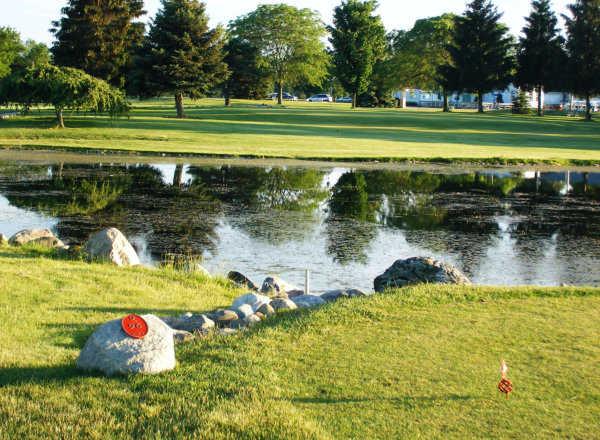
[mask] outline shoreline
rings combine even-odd
[[[161,163],[245,166],[271,166],[275,165],[312,168],[343,167],[358,169],[413,169],[417,167],[423,170],[452,170],[459,166],[462,170],[489,168],[520,170],[534,166],[540,170],[565,170],[600,171],[600,160],[568,159],[528,159],[491,157],[487,158],[442,158],[438,157],[422,158],[399,157],[395,158],[361,157],[318,157],[304,156],[294,157],[251,154],[238,155],[226,154],[187,153],[110,149],[87,147],[63,147],[49,148],[45,146],[10,146],[0,145],[0,160],[9,160],[36,163],[52,161],[61,161],[73,163],[100,163],[108,159],[124,163],[137,163],[147,161],[157,161]]]

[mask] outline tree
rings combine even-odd
[[[227,67],[223,60],[223,48],[224,44],[223,31],[220,27],[210,29],[205,4],[194,0],[162,0],[162,6],[150,27],[146,49],[147,63],[152,67],[149,73],[151,85],[156,92],[174,93],[178,118],[185,118],[184,101],[184,96],[196,97],[201,96],[214,86],[222,82],[227,73]]]
[[[441,16],[418,20],[409,32],[400,31],[394,34],[392,43],[393,53],[394,78],[397,86],[404,88],[409,87],[430,90],[442,90],[444,97],[444,111],[448,111],[447,96],[451,89],[447,88],[445,82],[439,73],[440,67],[450,63],[450,55],[447,49],[452,41],[456,16],[452,14],[445,14]]]
[[[380,16],[374,14],[378,5],[375,0],[360,1],[356,0],[346,0],[334,10],[333,26],[329,27],[330,35],[330,42],[333,47],[333,61],[337,77],[345,89],[352,94],[353,101],[352,106],[356,108],[357,96],[367,90],[376,62],[383,57],[386,45],[386,33]]]
[[[583,95],[586,100],[586,121],[592,121],[591,106],[591,96],[596,93],[600,93],[600,0],[579,0],[568,6],[572,17],[564,16],[568,35],[567,48],[569,59],[569,69],[571,73],[573,90],[577,93]]]
[[[63,114],[65,110],[86,110],[100,113],[105,112],[113,116],[128,112],[129,106],[123,93],[119,90],[111,87],[107,82],[93,77],[78,69],[56,66],[47,64],[40,66],[34,66],[27,69],[22,83],[23,91],[20,99],[30,104],[51,104],[55,110],[57,126],[61,128],[65,127]]]
[[[532,5],[533,11],[526,19],[527,24],[522,31],[524,35],[520,39],[517,57],[517,84],[523,88],[536,89],[538,100],[537,116],[543,116],[543,107],[542,96],[544,89],[548,86],[561,85],[559,80],[562,76],[561,70],[565,63],[566,55],[563,48],[564,42],[557,25],[558,21],[556,15],[552,10],[550,0],[533,0]]]
[[[232,37],[238,38],[249,43],[260,51],[261,65],[265,66],[270,73],[276,85],[278,93],[278,105],[283,103],[284,86],[296,84],[302,81],[317,85],[327,75],[327,57],[324,44],[322,40],[325,34],[325,28],[317,14],[309,9],[300,9],[284,4],[273,5],[261,5],[254,11],[233,21],[230,26]]]
[[[447,48],[450,54],[450,63],[443,67],[441,71],[444,82],[454,83],[461,89],[478,95],[478,112],[483,113],[483,95],[495,89],[505,89],[511,81],[514,67],[514,46],[513,39],[508,33],[508,28],[499,22],[502,16],[490,0],[473,0],[467,7],[465,15],[456,18],[455,29],[453,41]]]
[[[518,94],[513,98],[513,102],[512,113],[515,114],[525,114],[525,115],[530,113],[530,99],[527,93],[523,90],[519,90]]]
[[[270,74],[267,70],[261,63],[259,50],[250,43],[239,38],[234,37],[229,39],[225,47],[225,61],[228,67],[230,74],[228,79],[224,85],[224,92],[226,104],[228,106],[230,97],[248,99],[258,99],[266,96],[272,86]]]
[[[125,83],[125,73],[130,65],[133,47],[143,39],[144,29],[144,24],[134,21],[146,13],[143,9],[143,0],[69,0],[68,5],[62,9],[62,16],[58,21],[54,21],[51,31],[56,39],[51,49],[56,65],[81,69],[93,76],[107,81],[117,87],[123,87]]]
[[[7,76],[0,80],[0,102],[7,104],[10,103],[20,103],[25,114],[28,113],[34,99],[26,80],[27,70],[31,68],[45,65],[50,62],[50,54],[46,45],[29,40],[25,44],[22,51],[14,60],[11,66],[11,73]]]
[[[21,52],[23,48],[18,32],[8,27],[0,27],[0,78],[7,76],[11,70],[11,66],[13,62]]]

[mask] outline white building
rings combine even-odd
[[[443,96],[441,92],[434,92],[416,89],[408,89],[394,92],[394,98],[401,101],[403,107],[441,108],[443,105]],[[581,111],[585,110],[585,100],[577,97],[570,93],[552,92],[542,93],[543,107],[548,110],[562,110]],[[518,95],[518,90],[512,83],[507,89],[493,91],[484,95],[483,98],[484,106],[488,109],[499,109],[510,108],[514,98]],[[449,105],[455,108],[477,108],[477,95],[469,93],[460,93],[454,92],[448,96]],[[537,98],[537,93],[532,92],[528,92],[530,99],[530,106],[536,109],[538,105]],[[592,99],[592,110],[596,112],[600,111],[600,97],[596,97]]]

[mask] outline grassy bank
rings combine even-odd
[[[281,315],[244,334],[226,339],[215,337],[177,347],[178,369],[157,377],[106,378],[81,374],[73,366],[79,350],[98,323],[132,312],[175,314],[186,310],[200,311],[228,304],[237,293],[222,281],[142,269],[129,270],[47,258],[44,254],[0,248],[0,438],[191,438],[491,438],[592,438],[599,432],[600,386],[597,369],[600,356],[597,312],[600,306],[600,289],[519,289],[420,287],[368,298],[344,301],[317,310]],[[496,390],[501,359],[506,358],[515,387],[514,395],[507,401]]]
[[[349,160],[374,160],[471,161],[488,163],[517,163],[600,164],[600,123],[584,123],[580,119],[563,116],[548,116],[544,118],[496,113],[481,115],[469,112],[442,113],[430,110],[363,109],[353,110],[343,104],[290,103],[279,109],[270,102],[234,101],[232,108],[225,108],[219,100],[204,100],[188,104],[188,119],[176,120],[171,100],[135,103],[131,116],[115,121],[101,117],[71,115],[67,119],[67,130],[54,129],[51,111],[34,111],[31,116],[0,121],[0,146],[17,147],[123,151],[150,153]]]

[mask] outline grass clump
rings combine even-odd
[[[4,247],[0,251],[0,438],[50,437],[55,438],[447,438],[593,438],[599,430],[600,386],[596,368],[600,359],[598,317],[600,290],[584,288],[501,288],[421,286],[359,299],[344,300],[315,310],[284,313],[239,336],[203,338],[177,348],[178,367],[174,372],[152,377],[107,378],[79,373],[74,366],[79,350],[97,325],[132,312],[148,312],[160,315],[202,311],[228,305],[238,293],[226,281],[167,270],[119,269],[111,266],[54,259],[52,255]],[[507,360],[516,390],[508,401],[497,390],[500,359]]]

